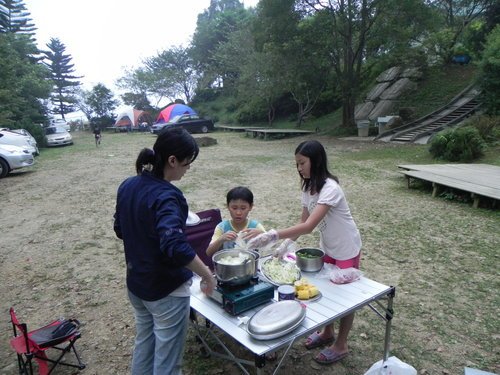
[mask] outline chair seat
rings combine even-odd
[[[68,340],[73,336],[80,333],[78,331],[79,323],[72,320],[57,320],[43,327],[36,330],[30,332],[28,336],[41,348],[53,346]]]

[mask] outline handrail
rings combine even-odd
[[[474,87],[474,84],[470,84],[452,99],[449,103],[430,113],[418,119],[397,128],[384,132],[376,137],[375,140],[390,136],[389,141],[393,141],[399,137],[430,125],[448,116],[464,107],[476,99],[477,95],[473,92],[478,89]],[[468,98],[467,102],[463,103],[452,111],[437,117],[433,121],[423,124],[427,120],[452,107],[461,99]],[[438,131],[444,127],[436,127],[431,130],[422,132],[422,135],[418,134],[411,138],[410,142],[413,142],[417,139],[434,132]],[[445,127],[451,124],[455,124],[457,119],[450,119],[452,120],[443,126]],[[469,114],[478,108],[479,104],[478,104],[466,113]],[[460,119],[464,116],[459,116],[458,119]],[[468,96],[467,94],[473,94]]]

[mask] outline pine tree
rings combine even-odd
[[[54,86],[54,91],[51,97],[51,101],[54,106],[52,113],[61,115],[64,120],[66,114],[76,111],[76,107],[77,99],[75,95],[75,88],[81,84],[78,80],[82,76],[75,76],[74,64],[70,63],[72,59],[71,55],[65,54],[66,46],[56,38],[52,38],[47,45],[49,50],[43,52],[45,56],[44,64],[50,71],[51,79]]]
[[[31,19],[30,14],[27,10],[22,0],[0,0],[0,33],[4,32],[9,33],[26,34],[33,38],[36,28]]]

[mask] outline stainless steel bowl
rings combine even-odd
[[[301,271],[308,272],[316,272],[320,270],[323,266],[324,262],[323,258],[326,252],[318,248],[301,248],[295,252],[296,258],[296,264]]]
[[[247,283],[254,276],[256,267],[256,259],[255,255],[252,251],[244,250],[223,250],[215,253],[212,258],[215,274],[219,281],[227,285],[241,285]],[[246,258],[241,262],[237,264],[227,264],[221,263],[221,259],[228,257],[238,259],[241,253]]]

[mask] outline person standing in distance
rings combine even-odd
[[[190,287],[194,271],[202,278],[201,287],[203,292],[210,296],[215,286],[215,281],[211,272],[204,264],[187,241],[184,230],[188,212],[188,206],[182,191],[171,183],[181,179],[199,154],[199,148],[194,138],[185,129],[171,129],[163,132],[158,136],[152,150],[147,148],[141,150],[135,163],[137,175],[126,179],[118,188],[114,221],[114,230],[118,238],[123,239],[127,272],[126,279],[129,299],[135,313],[136,335],[131,368],[132,375],[182,374],[182,360],[187,329],[190,304]]]
[[[95,125],[94,128],[93,134],[94,134],[96,146],[97,148],[100,145],[101,141],[102,133],[101,135],[101,130],[99,126],[100,125]]]

